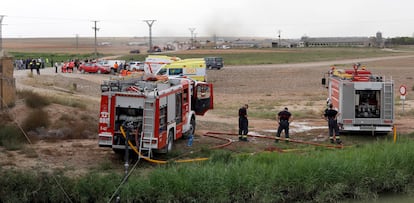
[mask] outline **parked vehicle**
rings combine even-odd
[[[138,49],[134,50],[131,50],[130,53],[133,54],[139,54],[140,52],[140,50]]]
[[[172,63],[163,65],[160,70],[156,73],[159,75],[176,76],[183,76],[191,78],[198,81],[207,81],[206,70],[206,64],[203,58],[191,58],[189,59],[185,59],[177,61],[173,61]]]
[[[128,64],[128,68],[127,69],[131,71],[144,71],[144,63],[140,61],[131,61],[126,64]]]
[[[219,70],[219,69],[223,68],[224,64],[223,59],[222,57],[206,57],[204,58],[206,65],[206,67],[209,69],[214,69],[214,68]]]
[[[162,55],[148,55],[145,60],[144,69],[145,72],[149,74],[153,74],[158,72],[161,67],[167,64],[171,64],[172,62],[182,60],[178,57],[173,57]]]
[[[108,73],[110,72],[110,68],[100,65],[102,64],[96,63],[85,63],[80,65],[79,70],[82,73],[97,73],[99,74],[104,73]]]
[[[129,148],[135,148],[141,157],[150,158],[154,152],[161,153],[167,153],[172,150],[174,141],[186,135],[194,135],[196,127],[196,115],[204,115],[208,110],[213,109],[213,85],[209,83],[195,81],[188,78],[178,78],[161,80],[161,81],[144,80],[141,78],[128,78],[130,79],[111,80],[105,81],[101,86],[101,100],[99,122],[99,126],[98,143],[100,147],[110,147],[116,152],[124,152],[125,148],[125,138],[122,134],[121,126],[132,133],[127,138],[131,143]]]
[[[121,64],[125,64],[125,60],[104,60],[97,62],[101,64],[104,66],[109,68],[111,73],[113,74],[117,72],[119,72],[119,70],[118,69]],[[117,64],[118,66],[114,65]]]
[[[359,69],[360,64],[354,64],[353,69],[349,70],[338,69],[332,67],[322,80],[322,84],[328,89],[329,96],[327,102],[332,103],[335,108],[338,108],[339,115],[337,119],[339,125],[341,126],[340,131],[345,132],[350,132],[354,131],[358,132],[387,133],[392,131],[394,123],[394,82],[391,78],[387,80],[382,76],[373,74],[364,67]]]

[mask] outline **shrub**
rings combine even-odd
[[[0,129],[0,146],[2,146],[9,150],[17,150],[21,149],[25,141],[23,133],[16,127],[14,126],[5,126]]]
[[[18,91],[18,95],[25,100],[26,105],[31,108],[41,108],[46,106],[50,104],[50,102],[48,98],[42,96],[37,93],[36,93],[32,91],[24,90],[19,92]]]
[[[22,124],[22,128],[26,131],[34,130],[39,127],[48,127],[49,123],[49,116],[47,112],[41,109],[36,109],[28,114],[28,115],[24,120]]]

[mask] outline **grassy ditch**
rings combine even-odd
[[[228,152],[219,151],[211,156],[209,161],[199,163],[177,164],[172,164],[156,167],[144,176],[139,170],[134,172],[127,182],[121,189],[119,193],[122,201],[133,202],[279,202],[334,202],[347,199],[374,199],[384,193],[412,193],[414,189],[414,151],[412,147],[414,141],[406,139],[394,144],[389,141],[338,150],[317,150],[305,154],[283,153],[264,153],[253,156],[238,156],[234,157]],[[33,202],[67,202],[68,200],[58,186],[55,180],[45,173],[39,173],[5,170],[0,169],[3,174],[0,178],[0,202],[26,201]],[[122,175],[101,172],[91,173],[80,178],[69,178],[57,174],[53,176],[63,188],[73,202],[107,202],[120,182]]]

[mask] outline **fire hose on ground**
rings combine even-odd
[[[209,159],[205,157],[201,158],[197,158],[177,160],[173,161],[158,160],[150,158],[141,154],[137,148],[133,144],[130,140],[128,140],[128,144],[131,148],[139,157],[140,158],[142,158],[147,161],[152,163],[163,164],[172,163],[170,162],[179,163],[184,163],[200,161],[205,161]],[[274,140],[279,139],[277,140],[288,141],[294,143],[304,144],[316,146],[320,147],[333,148],[340,149],[344,147],[343,145],[332,145],[316,143],[293,139],[290,139],[280,138],[272,136],[256,135],[247,135],[250,137],[254,137]],[[216,149],[223,148],[233,143],[234,142],[233,140],[229,138],[221,137],[218,135],[223,135],[240,136],[237,134],[225,132],[207,132],[202,135],[204,136],[211,137],[213,138],[222,140],[227,141],[226,143],[210,147],[210,149]],[[128,139],[125,131],[123,127],[121,126],[120,130],[122,135],[124,139]],[[279,152],[283,152],[283,150],[278,150]]]

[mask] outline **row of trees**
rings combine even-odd
[[[414,45],[414,38],[412,37],[398,37],[394,38],[390,38],[389,40],[389,44],[396,45]]]

